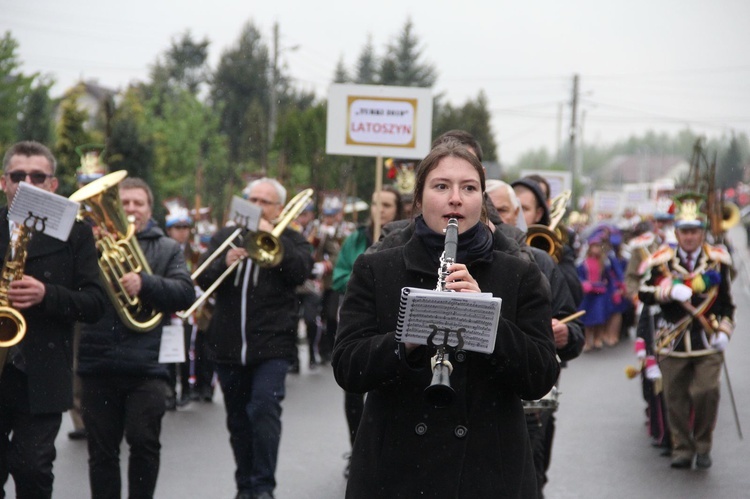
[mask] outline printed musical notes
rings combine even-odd
[[[402,291],[396,338],[403,342],[427,345],[436,345],[446,338],[449,346],[477,352],[490,353],[494,350],[495,340],[500,314],[502,300],[487,293],[453,293],[405,287]]]

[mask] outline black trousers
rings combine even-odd
[[[62,413],[38,414],[30,414],[28,395],[28,385],[26,375],[9,364],[4,370],[0,379],[0,499],[5,497],[4,487],[9,475],[14,479],[17,499],[51,498],[53,487],[53,464],[56,454],[54,443],[61,425]]]
[[[118,377],[82,377],[82,407],[84,420],[88,433],[89,463],[89,475],[92,499],[120,498],[122,487],[120,473],[120,445],[124,435],[130,450],[128,470],[128,490],[130,499],[152,498],[155,490],[160,461],[160,435],[162,418],[165,412],[165,397],[167,385],[166,380],[122,376]]]
[[[537,478],[538,496],[539,499],[543,499],[543,488],[547,481],[547,473],[551,460],[551,454],[555,428],[555,420],[553,411],[549,410],[543,410],[530,414],[526,414],[527,427],[531,444],[535,469]]]

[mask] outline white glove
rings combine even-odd
[[[651,356],[646,358],[645,367],[645,377],[650,380],[654,380],[662,378],[661,372],[655,357]]]
[[[319,278],[323,276],[325,273],[326,267],[324,262],[316,262],[313,266],[312,273],[315,277]]]
[[[692,297],[692,289],[686,285],[678,283],[679,284],[674,284],[670,292],[670,296],[674,301],[684,302],[688,300]]]
[[[727,334],[723,332],[719,332],[714,335],[711,341],[711,346],[719,352],[723,352],[727,347],[729,342],[729,338]]]

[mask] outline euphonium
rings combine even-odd
[[[127,171],[121,170],[104,176],[88,184],[71,195],[69,199],[82,203],[81,216],[92,220],[95,225],[96,244],[100,254],[98,262],[102,281],[118,315],[128,328],[140,332],[146,332],[157,326],[162,321],[162,315],[144,304],[138,297],[130,297],[121,284],[121,278],[129,272],[151,274],[152,272],[135,236],[135,226],[123,211],[117,186],[127,175]]]
[[[567,239],[566,231],[558,226],[564,215],[567,204],[572,194],[570,190],[565,190],[553,198],[550,205],[550,222],[549,226],[539,224],[535,224],[528,227],[526,241],[528,246],[535,247],[548,253],[556,262],[560,261],[562,257],[563,247]]]
[[[25,335],[27,327],[24,316],[16,309],[11,306],[7,296],[10,283],[23,277],[28,245],[32,234],[32,228],[25,223],[16,228],[9,244],[0,277],[0,375],[4,366],[7,349],[19,343]]]
[[[446,343],[437,345],[437,351],[432,360],[432,367],[433,375],[431,383],[425,390],[425,398],[437,408],[446,407],[452,402],[456,392],[450,385],[450,375],[453,368],[450,362]],[[446,291],[446,278],[448,274],[448,267],[454,263],[456,259],[458,240],[458,226],[457,219],[450,218],[445,233],[444,251],[440,259],[440,266],[438,270],[438,276],[437,291]]]

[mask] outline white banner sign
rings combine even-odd
[[[420,159],[428,153],[431,145],[432,111],[432,97],[430,88],[397,87],[387,86],[334,84],[329,88],[328,104],[326,150],[327,154],[335,154],[365,156],[389,156],[408,159]]]

